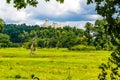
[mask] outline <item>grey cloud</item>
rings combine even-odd
[[[66,23],[67,24],[66,22],[69,22],[71,25],[73,22],[73,25],[78,24],[77,26],[81,24],[77,23],[83,21],[85,22],[90,21],[95,21],[95,20],[100,18],[100,17],[96,15],[96,11],[93,9],[95,9],[95,5],[86,5],[86,0],[66,0],[65,4],[60,4],[58,3],[54,0],[50,2],[47,3],[43,0],[39,0],[39,3],[37,7],[36,8],[32,7],[28,7],[25,9],[19,10],[23,12],[25,17],[24,18],[22,14],[16,14],[20,11],[18,11],[11,6],[11,7],[7,5],[6,7],[6,5],[2,5],[0,8],[0,14],[3,19],[5,19],[5,22],[8,23],[22,23],[20,22],[31,24],[36,24],[36,22],[43,21],[47,18],[51,21],[56,22]],[[9,12],[14,12],[11,14],[15,14],[11,16]],[[19,19],[22,18],[24,19]],[[2,11],[3,10],[5,11]],[[26,16],[27,15],[29,16]]]

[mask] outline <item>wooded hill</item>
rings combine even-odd
[[[20,25],[14,24],[5,24],[3,32],[0,35],[0,46],[3,47],[20,47],[24,45],[28,45],[30,44],[32,39],[36,37],[34,46],[35,44],[37,47],[46,48],[67,48],[71,49],[71,47],[79,45],[92,46],[96,48],[98,50],[102,49],[107,50],[112,50],[114,48],[112,44],[111,45],[112,38],[110,36],[106,35],[106,30],[105,32],[104,26],[105,20],[97,20],[94,25],[88,22],[86,24],[84,27],[86,29],[82,29],[74,27],[66,26],[63,28],[56,28],[58,29],[52,28],[50,25],[48,28],[37,26],[39,25],[34,25],[18,24]]]

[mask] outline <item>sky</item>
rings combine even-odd
[[[40,25],[44,23],[46,18],[48,18],[50,23],[51,24],[55,22],[55,23],[59,23],[63,25],[66,25],[75,26],[79,28],[84,28],[85,23],[88,22],[94,23],[95,21],[95,20],[103,18],[99,15],[98,16],[95,10],[95,6],[94,4],[92,5],[88,5],[86,4],[86,0],[65,0],[63,4],[61,4],[55,1],[56,0],[52,0],[49,2],[45,2],[45,0],[38,0],[39,4],[38,3],[37,7],[28,6],[28,7],[24,9],[18,10],[12,6],[14,5],[12,4],[6,4],[6,0],[1,0],[0,3],[1,4],[0,7],[0,18],[2,18],[5,22],[7,24],[20,24],[25,23],[29,25],[36,25],[34,24]]]

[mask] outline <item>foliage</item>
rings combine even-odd
[[[84,45],[95,46],[98,50],[102,49],[107,50],[112,50],[112,47],[110,46],[113,46],[110,41],[111,41],[111,37],[110,36],[106,36],[105,31],[103,28],[104,22],[104,20],[100,20],[102,21],[96,21],[95,26],[94,26],[90,24],[91,25],[90,27],[92,28],[88,29],[86,26],[86,29],[85,30],[74,27],[66,26],[62,28],[55,28],[57,29],[50,27],[46,28],[38,26],[39,25],[28,25],[28,26],[25,24],[18,25],[14,24],[5,24],[5,26],[3,32],[4,34],[8,34],[10,37],[10,41],[13,43],[17,43],[21,45],[32,40],[35,36],[37,36],[36,41],[36,42],[38,46],[38,47],[45,48],[68,48],[72,47],[76,45]],[[110,45],[107,44],[109,43]],[[87,25],[87,23],[85,24]]]
[[[19,75],[15,75],[16,80],[17,79],[20,79],[22,77]]]
[[[0,17],[0,32],[2,32],[4,26],[4,22]]]
[[[29,40],[29,34],[33,29],[34,31],[34,28],[38,29],[36,28],[38,27],[28,26],[25,24],[15,25],[17,24],[5,24],[4,28],[3,33],[8,34],[10,37],[10,41],[12,41],[14,43],[23,43]]]
[[[104,26],[106,22],[106,20],[102,19],[104,20],[96,20],[95,25],[96,26],[92,29],[94,29],[93,32],[94,40],[95,40],[94,44],[98,50],[102,49],[107,50],[114,50],[114,45],[112,45],[111,40],[112,39],[110,35],[107,35],[107,32],[105,28],[104,27]]]
[[[32,73],[31,78],[34,79],[40,80],[37,76],[36,78],[34,73],[33,75]]]
[[[105,34],[110,35],[112,44],[114,44],[116,47],[115,51],[111,54],[111,56],[108,61],[108,63],[112,63],[110,65],[106,64],[103,65],[101,69],[102,69],[102,72],[99,77],[100,80],[105,80],[108,78],[106,77],[108,74],[109,78],[109,79],[114,80],[119,80],[120,78],[119,72],[118,72],[120,67],[119,64],[120,64],[119,59],[120,61],[120,46],[119,48],[120,44],[120,30],[119,32],[120,28],[120,1],[116,0],[88,0],[88,4],[93,3],[97,4],[96,5],[96,10],[99,15],[103,16],[106,21],[106,25],[105,23],[104,28],[105,29],[107,33]],[[110,72],[106,72],[107,69]],[[109,67],[105,68],[107,67],[105,66],[111,66]]]
[[[66,48],[72,46],[76,44],[82,44],[82,40],[84,43],[85,41],[84,42],[85,38],[83,35],[84,35],[84,30],[75,28],[73,26],[73,28],[69,26],[64,27],[63,29],[61,28],[59,28],[55,29],[51,27],[47,28],[42,27],[38,26],[34,25],[36,26],[28,26],[24,24],[25,25],[21,24],[22,25],[8,24],[10,25],[5,25],[5,27],[3,33],[8,34],[10,36],[10,40],[14,43],[20,43],[22,44],[26,42],[29,42],[35,35],[39,37],[37,39],[38,47],[62,47]],[[79,39],[81,39],[81,42],[79,42]]]
[[[35,7],[37,6],[38,2],[38,0],[6,0],[6,1],[9,5],[11,2],[12,1],[13,1],[14,7],[18,9],[26,8],[28,5]],[[63,3],[65,1],[63,0],[55,0],[61,3]],[[51,1],[49,0],[44,0],[47,1]]]
[[[88,0],[88,4],[89,4],[94,2],[96,5],[96,10],[99,15],[103,16],[106,21],[106,23],[104,27],[107,31],[109,35],[113,37],[113,38],[117,38],[120,39],[119,37],[120,31],[119,32],[120,28],[119,26],[120,22],[119,18],[120,16],[120,2],[117,0],[104,0],[106,1],[102,0]]]
[[[9,45],[11,42],[10,43],[10,39],[9,35],[0,33],[0,47],[9,47]]]
[[[87,38],[87,45],[93,45],[91,44],[93,40],[92,34],[91,34],[93,29],[93,25],[89,22],[88,21],[85,25],[85,35]]]
[[[74,46],[68,49],[75,51],[73,50],[80,51],[91,51],[89,50],[93,51],[97,49],[93,46],[89,46],[81,45],[77,45],[75,46]]]
[[[12,41],[9,45],[9,47],[14,48],[22,47],[21,46],[21,44],[17,43],[12,43]]]
[[[29,49],[30,49],[30,47],[32,43],[30,40],[29,42],[25,42],[23,46],[24,48]],[[37,44],[37,43],[34,43],[34,45],[36,48]],[[34,51],[35,49],[34,47]]]

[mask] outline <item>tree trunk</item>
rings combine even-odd
[[[30,53],[32,56],[33,52],[34,47],[33,42],[30,47]]]

